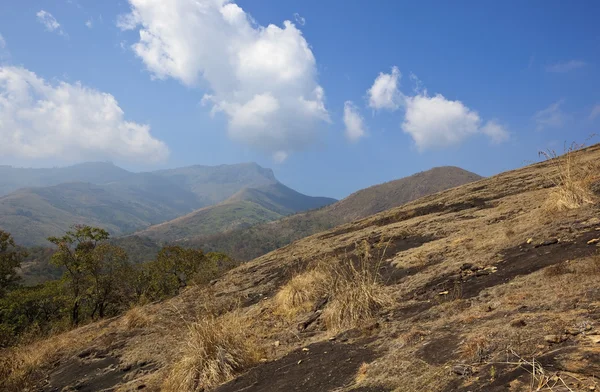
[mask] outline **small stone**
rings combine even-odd
[[[472,270],[472,268],[475,266],[471,263],[463,263],[460,268],[461,271]]]
[[[594,238],[596,239],[592,239],[587,242],[588,245],[596,244],[600,242],[600,238]]]
[[[546,335],[544,338],[544,340],[548,343],[553,344],[557,344],[562,342],[566,340],[566,337],[559,335]]]
[[[302,349],[303,352],[308,352],[309,350],[309,348],[305,347],[303,348]]]
[[[440,292],[438,295],[442,296],[450,294],[449,293],[449,291],[442,291],[444,292]]]
[[[545,241],[537,245],[535,245],[536,248],[545,246],[549,246],[555,244],[556,244],[560,241],[558,240],[560,239],[554,238]]]
[[[281,346],[280,345],[280,341],[278,340],[274,342],[274,346],[277,347]]]
[[[565,328],[565,333],[570,335],[575,336],[579,335],[582,332],[579,329],[575,328],[567,328],[566,330]]]
[[[526,243],[529,244],[531,244],[533,242],[533,238],[528,238],[530,239],[527,239]]]
[[[299,360],[297,363],[299,366],[302,362],[302,360]]]
[[[455,365],[452,367],[452,371],[456,374],[460,376],[466,377],[472,374],[472,367],[468,365],[464,364],[457,364],[459,365]]]
[[[527,323],[522,319],[516,319],[518,320],[513,320],[510,324],[510,326],[518,328],[519,327],[523,327],[527,325]]]

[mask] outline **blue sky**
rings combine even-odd
[[[304,193],[341,198],[358,189],[442,165],[455,165],[487,176],[537,160],[539,149],[552,148],[561,150],[564,142],[583,141],[600,126],[600,28],[597,23],[600,5],[593,1],[418,2],[378,1],[228,1],[220,0],[40,1],[0,2],[0,164],[23,166],[63,165],[88,160],[109,160],[134,171],[197,164],[214,164],[254,161],[273,170],[282,182]]]

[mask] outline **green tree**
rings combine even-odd
[[[119,313],[120,310],[127,307],[128,303],[133,299],[133,269],[128,260],[128,255],[122,248],[106,243],[100,243],[93,250],[90,258],[84,266],[85,272],[90,275],[91,283],[88,292],[92,308],[91,315],[92,318],[104,318],[108,311],[111,315]]]
[[[18,271],[24,258],[28,255],[26,252],[16,247],[13,239],[10,233],[0,230],[0,298],[4,296],[11,289],[17,287],[20,277]]]
[[[73,231],[68,231],[63,237],[51,237],[47,239],[58,247],[51,260],[54,265],[60,266],[65,268],[65,272],[64,279],[70,293],[72,302],[71,307],[71,321],[73,325],[79,324],[82,304],[90,287],[93,283],[90,278],[90,269],[94,262],[94,251],[99,243],[108,240],[110,234],[105,230],[88,226],[75,226]]]

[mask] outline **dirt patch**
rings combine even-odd
[[[305,347],[309,350],[299,349],[277,360],[260,365],[230,382],[216,389],[215,392],[247,392],[308,391],[321,392],[329,391],[349,385],[352,381],[358,369],[363,362],[370,362],[376,357],[370,349],[357,345],[332,342],[321,342]]]
[[[459,336],[452,334],[446,334],[436,339],[425,343],[422,347],[417,350],[416,355],[421,359],[431,365],[441,365],[445,364],[454,357],[458,348]]]
[[[406,297],[421,300],[426,300],[438,297],[440,292],[451,291],[460,292],[460,298],[466,299],[477,296],[483,289],[506,283],[517,276],[530,274],[548,266],[566,261],[593,255],[596,250],[593,246],[588,245],[587,241],[598,236],[598,231],[590,231],[583,234],[574,241],[550,243],[546,246],[526,245],[509,249],[502,253],[505,259],[494,265],[498,268],[496,272],[484,272],[465,277],[458,272],[454,274],[445,274],[431,281],[423,287],[412,292]]]

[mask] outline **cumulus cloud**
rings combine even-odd
[[[369,107],[376,110],[386,109],[393,111],[397,110],[401,105],[403,97],[399,90],[399,81],[401,77],[401,74],[397,66],[393,66],[391,73],[380,73],[375,80],[372,86],[367,92],[369,100]]]
[[[494,120],[484,123],[478,113],[457,100],[449,100],[439,93],[431,97],[417,76],[411,73],[409,78],[414,84],[412,95],[403,94],[399,89],[399,81],[401,74],[398,67],[393,66],[391,74],[380,73],[375,80],[371,88],[367,91],[369,99],[369,107],[376,109],[386,109],[394,111],[402,107],[405,113],[401,127],[404,132],[410,135],[419,151],[424,151],[428,149],[439,149],[459,144],[467,138],[476,135],[485,135],[494,143],[500,143],[509,139],[509,133],[506,128]]]
[[[586,62],[579,60],[570,60],[570,61],[553,64],[547,66],[546,69],[548,72],[559,73],[565,73],[585,67],[587,64]]]
[[[55,32],[62,36],[66,36],[66,34],[59,23],[52,14],[44,10],[40,10],[36,15],[38,22],[44,25],[45,29],[50,32]]]
[[[118,18],[118,26],[124,30],[139,30],[139,41],[132,46],[133,51],[143,62],[154,79],[173,78],[187,86],[204,88],[210,91],[203,97],[203,104],[210,106],[212,115],[223,113],[228,119],[228,134],[232,139],[273,154],[279,159],[293,151],[305,148],[315,140],[322,123],[331,121],[325,106],[324,91],[317,81],[316,61],[309,45],[298,28],[291,21],[285,21],[282,26],[260,26],[239,6],[227,0],[175,0],[168,2],[160,0],[129,0],[131,12]]]
[[[346,101],[344,105],[344,115],[343,119],[345,126],[345,133],[347,138],[352,142],[356,142],[361,138],[366,135],[364,120],[360,114],[359,115],[358,108],[350,101]]]
[[[536,129],[540,131],[547,128],[558,128],[564,125],[565,119],[565,115],[560,106],[565,102],[562,99],[535,113],[533,118],[537,125]]]
[[[401,126],[404,132],[412,137],[417,147],[421,151],[429,149],[439,149],[459,144],[468,137],[479,134],[483,134],[489,137],[493,143],[500,143],[509,139],[509,133],[505,128],[495,121],[489,121],[482,126],[483,121],[477,112],[472,110],[458,100],[450,100],[439,94],[428,96],[426,91],[414,96],[405,96],[405,103],[406,111],[404,120]]]
[[[29,159],[58,159],[68,161],[95,158],[103,158],[147,162],[165,160],[168,155],[168,150],[164,143],[151,136],[149,126],[125,120],[124,113],[113,96],[84,86],[79,83],[60,82],[53,85],[26,69],[19,67],[0,67],[0,148],[0,156],[11,156]]]

